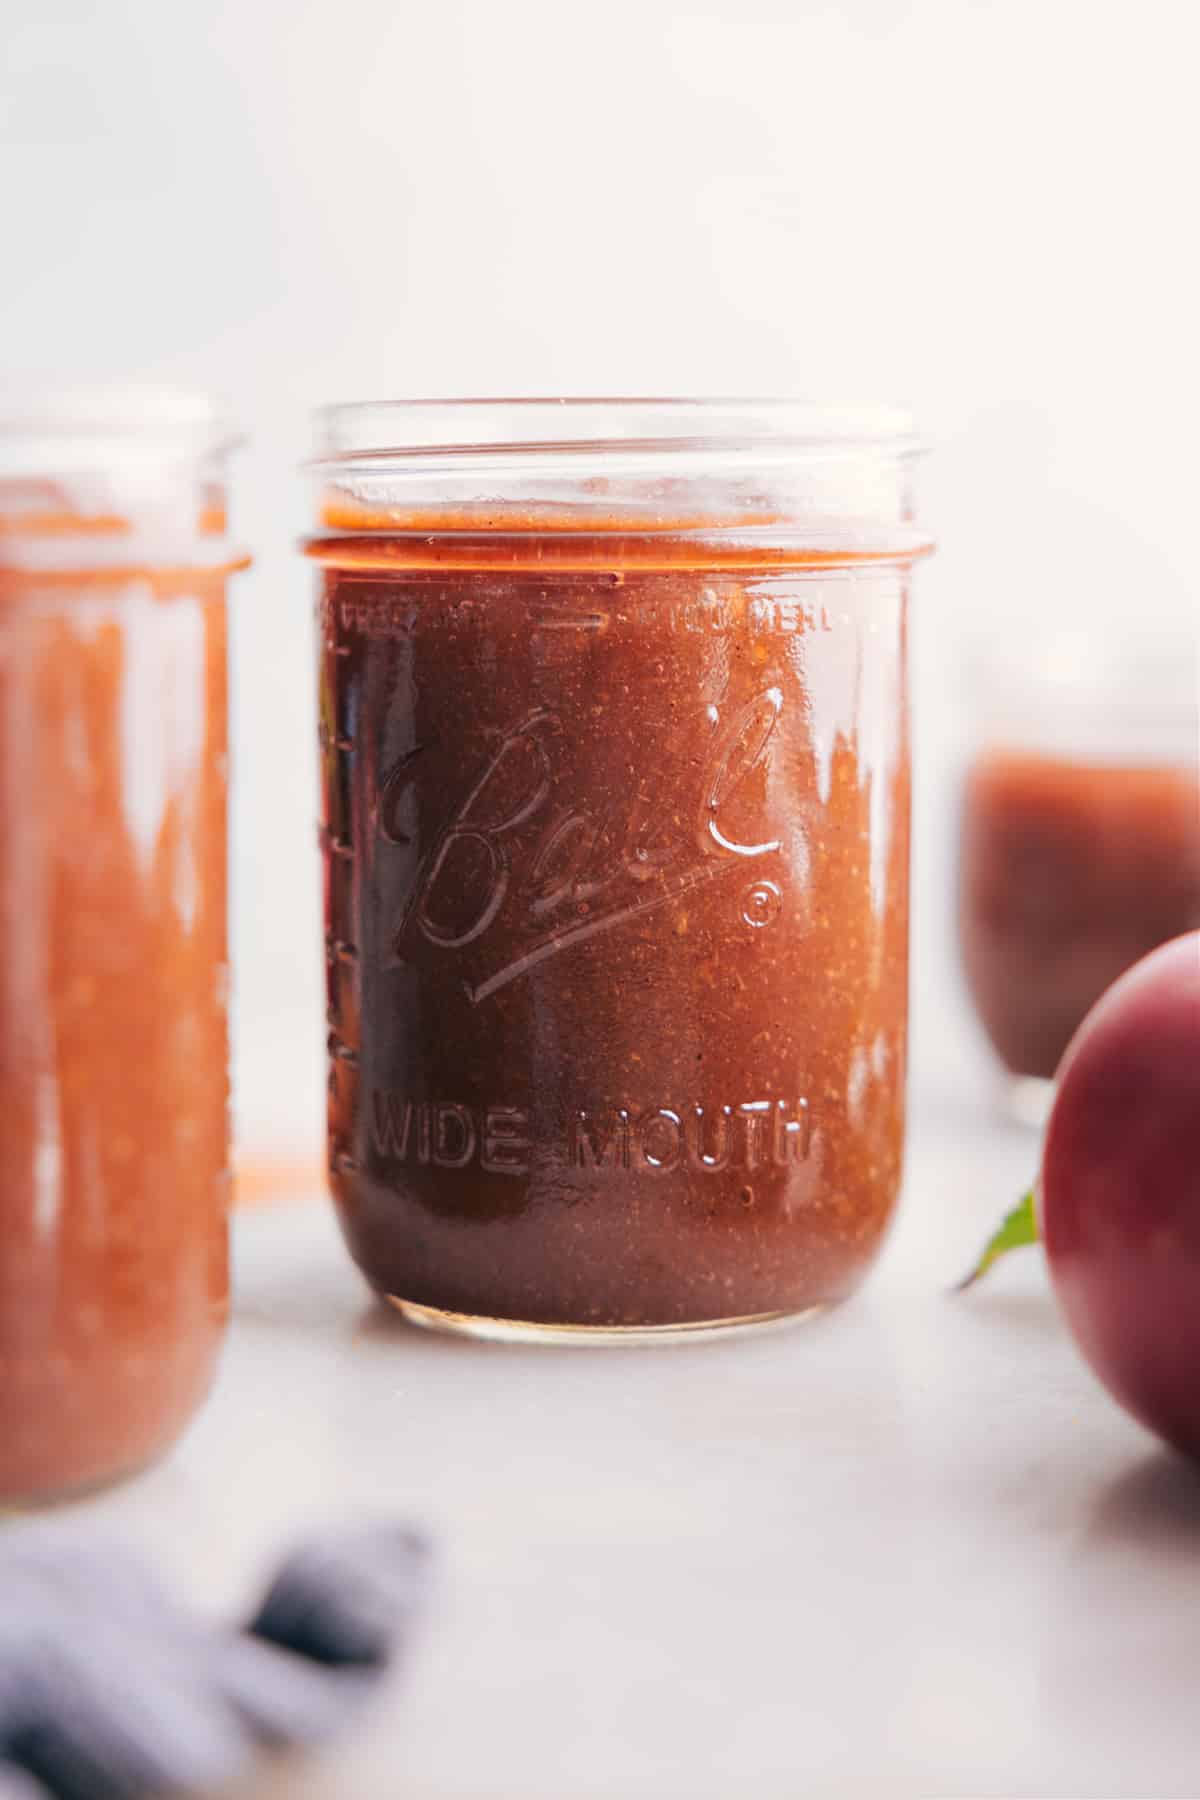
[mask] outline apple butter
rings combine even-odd
[[[904,1121],[909,794],[905,619],[912,558],[925,547],[904,510],[850,519],[786,485],[777,474],[813,463],[813,443],[772,419],[752,441],[715,445],[721,478],[693,473],[686,444],[653,417],[632,453],[570,414],[553,446],[523,443],[520,404],[507,408],[505,443],[440,458],[422,442],[322,460],[322,530],[308,542],[318,568],[331,1185],[349,1246],[370,1282],[415,1319],[502,1335],[716,1327],[806,1311],[847,1295],[877,1252],[899,1185]],[[835,446],[849,490],[859,463],[904,466],[908,445]],[[342,434],[366,429],[351,407],[335,418]],[[397,405],[382,428],[404,433],[409,409]],[[438,425],[461,435],[473,422],[460,415]],[[556,456],[572,465],[564,476],[540,472]]]
[[[1003,1064],[1015,1075],[1050,1078],[1084,1015],[1118,976],[1160,944],[1200,926],[1200,776],[1185,763],[1120,763],[996,746],[977,756],[967,774],[961,823],[960,932],[966,977],[980,1019]]]
[[[208,1388],[227,1307],[226,1211],[229,1181],[226,901],[226,574],[232,562],[209,480],[215,447],[197,448],[191,421],[145,416],[134,399],[132,413],[98,438],[60,417],[37,447],[54,465],[22,469],[26,437],[5,441],[0,486],[0,1097],[0,1500],[46,1499],[100,1483],[145,1464],[177,1435]]]

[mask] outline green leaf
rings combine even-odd
[[[954,1291],[960,1292],[972,1286],[987,1273],[994,1263],[1011,1250],[1036,1243],[1038,1238],[1033,1189],[1030,1189],[1022,1198],[1016,1207],[1010,1211],[988,1241],[978,1259],[962,1280],[956,1284]]]

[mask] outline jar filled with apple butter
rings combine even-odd
[[[317,527],[306,548],[317,565],[331,1185],[346,1241],[369,1282],[414,1321],[498,1337],[613,1337],[726,1329],[806,1313],[848,1295],[875,1257],[897,1197],[904,1125],[910,776],[905,620],[913,565],[930,543],[913,518],[912,477],[918,447],[904,419],[814,409],[789,402],[530,401],[380,404],[333,408],[319,418]]]
[[[1057,1066],[1082,1019],[1113,981],[1157,946],[1200,925],[1200,695],[1195,631],[1184,621],[1151,613],[1133,629],[1097,620],[1090,629],[1068,628],[977,647],[966,669],[970,714],[960,814],[958,905],[960,946],[969,994],[1002,1072],[1001,1103],[1010,1115],[1037,1126],[1046,1116]]]
[[[93,1487],[145,1466],[177,1436],[208,1390],[226,1312],[229,1172],[226,917],[226,576],[238,562],[226,533],[224,460],[230,442],[206,404],[184,396],[137,392],[30,396],[0,417],[0,1027],[0,1502],[37,1502]]]

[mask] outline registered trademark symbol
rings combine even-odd
[[[774,881],[760,880],[752,883],[744,890],[741,899],[741,917],[745,923],[756,929],[768,926],[777,918],[782,906],[782,890]]]

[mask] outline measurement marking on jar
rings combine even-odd
[[[353,737],[338,735],[331,735],[324,723],[318,726],[318,746],[321,751],[327,751],[331,748],[342,753],[353,751],[355,747],[355,741]]]
[[[581,612],[575,613],[544,610],[533,614],[532,622],[534,630],[553,630],[599,632],[606,630],[610,622],[608,614],[600,612]]]
[[[410,602],[393,600],[384,595],[376,594],[342,599],[337,610],[342,629],[359,631],[363,636],[392,638],[412,636],[416,628],[419,610]],[[348,647],[339,653],[349,655],[350,651]]]
[[[351,840],[345,836],[335,835],[327,825],[319,824],[317,828],[317,835],[319,847],[334,856],[346,860],[354,860],[354,849]]]

